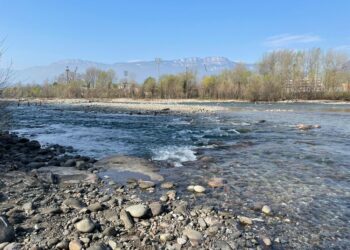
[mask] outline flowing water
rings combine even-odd
[[[206,103],[206,105],[215,105],[228,107],[230,111],[211,114],[132,115],[109,108],[88,108],[50,105],[36,106],[12,106],[14,126],[14,131],[47,144],[54,143],[73,147],[81,154],[100,158],[116,154],[143,157],[157,162],[167,179],[174,180],[182,191],[191,183],[206,184],[206,180],[213,176],[223,177],[228,181],[225,190],[211,191],[203,198],[197,201],[229,208],[235,213],[253,217],[262,216],[252,209],[256,203],[269,204],[281,222],[274,221],[259,228],[260,232],[279,238],[287,248],[297,248],[301,249],[322,248],[344,249],[350,246],[350,116],[350,104],[258,104],[236,103]],[[300,123],[311,124],[319,124],[322,128],[306,131],[297,130],[295,125]]]

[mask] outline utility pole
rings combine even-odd
[[[155,58],[155,61],[157,65],[158,80],[159,83],[160,75],[160,68],[161,58]]]
[[[69,71],[70,71],[68,66],[66,66],[66,83],[69,84]]]
[[[124,72],[125,81],[124,82],[124,88],[125,90],[128,80],[128,72],[126,69]]]

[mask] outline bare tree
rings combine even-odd
[[[10,65],[8,66],[3,66],[2,63],[3,57],[5,50],[3,46],[4,42],[4,40],[1,40],[0,43],[0,91],[5,87],[9,80],[10,76],[10,69],[11,69]]]
[[[10,66],[4,67],[3,68],[2,61],[4,52],[4,48],[3,46],[4,40],[0,41],[0,98],[2,95],[2,93],[5,87],[8,83],[10,76]],[[0,131],[4,130],[9,128],[9,122],[11,117],[10,114],[6,108],[8,103],[0,100]]]

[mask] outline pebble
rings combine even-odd
[[[177,239],[177,243],[181,246],[185,244],[186,244],[187,240],[187,238],[185,237],[180,237],[178,238]]]
[[[121,210],[120,214],[120,218],[124,225],[124,226],[127,230],[130,229],[134,226],[134,222],[133,219],[129,213],[130,212],[128,212],[123,209],[124,210]]]
[[[150,188],[155,187],[155,183],[151,181],[146,181],[140,180],[138,183],[140,188],[145,189],[146,189]]]
[[[140,218],[144,216],[145,216],[148,211],[148,206],[141,204],[135,204],[137,205],[133,205],[126,208],[125,210],[130,213],[131,216],[135,218]]]
[[[161,234],[159,238],[160,238],[160,241],[165,242],[170,241],[174,238],[173,237],[172,235],[168,233],[163,233],[165,234]]]
[[[94,203],[88,206],[88,210],[92,211],[93,212],[97,212],[103,210],[103,209],[102,205],[98,202],[97,202],[95,203]]]
[[[270,239],[266,237],[262,239],[264,240],[263,241],[266,246],[271,246],[272,243]]]
[[[80,232],[87,233],[89,233],[93,231],[95,227],[95,225],[92,221],[91,219],[87,218],[85,219],[84,219],[80,221],[75,224],[76,229]]]
[[[174,187],[174,183],[172,182],[164,182],[161,184],[161,188],[164,189],[172,189]]]
[[[208,182],[208,186],[212,188],[218,188],[224,186],[224,180],[223,178],[213,177],[215,178],[211,178]]]
[[[195,230],[191,229],[186,229],[183,231],[183,235],[187,236],[191,241],[201,241],[203,237],[201,233]]]
[[[253,223],[252,219],[249,218],[244,216],[240,216],[238,217],[241,224],[248,225],[252,225]]]
[[[262,208],[262,212],[267,215],[270,215],[272,211],[270,207],[266,205],[265,204]]]
[[[196,184],[193,188],[194,191],[198,193],[204,193],[206,190],[203,186],[197,185]]]
[[[71,242],[70,240],[69,246],[69,250],[82,250],[83,248],[83,246],[80,240],[72,240]]]
[[[65,200],[64,200],[63,204],[68,207],[71,208],[73,208],[79,210],[83,208],[84,206],[85,208],[85,204],[81,201],[77,199],[73,198],[69,198]]]
[[[151,210],[153,216],[156,216],[161,214],[163,210],[163,207],[161,203],[159,202],[152,202],[149,206],[149,207]]]

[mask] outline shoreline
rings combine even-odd
[[[156,183],[148,180],[127,179],[127,185],[122,185],[106,177],[97,176],[98,171],[92,159],[81,156],[61,157],[65,152],[62,146],[44,148],[36,141],[32,141],[14,134],[0,133],[0,145],[5,147],[7,151],[0,150],[1,162],[3,170],[0,176],[0,249],[27,249],[33,250],[56,249],[83,250],[152,249],[230,249],[252,247],[268,248],[274,245],[279,248],[280,242],[273,242],[266,233],[262,235],[256,232],[255,228],[265,224],[261,218],[255,219],[236,214],[226,208],[214,207],[203,205],[190,205],[196,203],[196,199],[202,199],[211,192],[223,192],[226,182],[220,178],[213,178],[205,185],[194,184],[187,187],[187,194],[177,193],[178,185],[163,179]],[[273,219],[274,217],[269,206],[260,206],[260,216]],[[74,182],[64,179],[66,170],[73,173]],[[87,178],[76,178],[84,170],[88,174]],[[20,157],[12,157],[18,152],[26,152]],[[120,159],[114,159],[111,164],[120,164]],[[159,199],[151,198],[155,195],[161,195]],[[132,159],[130,164],[135,164],[135,159]],[[49,164],[60,165],[55,168]],[[12,167],[23,164],[20,168]]]

